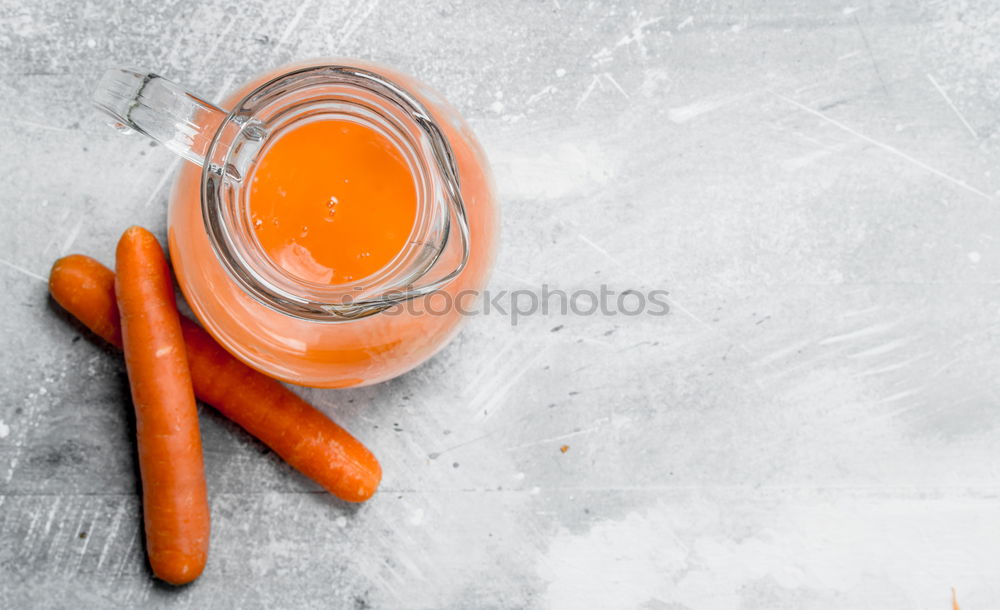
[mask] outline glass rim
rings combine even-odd
[[[391,80],[371,70],[339,64],[321,64],[297,69],[277,75],[250,91],[229,111],[212,138],[205,156],[200,183],[202,216],[214,253],[231,278],[254,300],[276,311],[301,319],[335,322],[357,319],[380,312],[398,303],[434,292],[458,276],[466,266],[470,255],[470,237],[456,160],[450,145],[431,113],[421,101]],[[436,244],[419,261],[419,265],[396,278],[402,252],[386,266],[347,289],[342,285],[331,287],[302,280],[283,282],[274,276],[273,270],[262,269],[259,261],[249,260],[230,210],[234,178],[231,159],[240,137],[267,141],[271,136],[254,122],[254,114],[299,88],[305,89],[318,83],[351,86],[372,94],[377,100],[391,104],[425,138],[426,154],[417,149],[416,154],[432,171],[434,201],[425,201],[426,205],[441,207]],[[426,278],[444,255],[455,228],[462,252],[456,266],[437,278]],[[358,287],[364,282],[383,283],[382,288],[368,290]],[[315,83],[300,84],[311,77]],[[407,247],[411,248],[418,242],[408,241]]]

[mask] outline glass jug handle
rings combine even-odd
[[[123,131],[137,131],[164,145],[173,152],[198,165],[203,165],[211,141],[227,116],[227,112],[186,91],[174,83],[155,74],[125,69],[116,68],[107,71],[100,80],[92,98],[95,106],[113,118],[115,127]]]

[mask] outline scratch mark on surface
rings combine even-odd
[[[855,57],[861,54],[860,50],[856,51],[854,51],[838,57],[836,60],[841,61]]]
[[[882,404],[894,402],[915,395],[924,389],[924,386],[919,386],[911,389],[898,392],[875,402],[874,404]],[[917,404],[890,414],[890,416],[898,415],[900,413],[916,408]]]
[[[462,442],[445,448],[439,451],[429,453],[428,456],[431,459],[436,459],[444,454],[480,441],[495,435],[505,430],[507,427],[502,427],[485,434],[481,435]]]
[[[70,231],[63,243],[60,250],[60,256],[65,255],[69,250],[79,235],[83,224],[83,217],[81,216]]]
[[[828,337],[820,341],[818,345],[830,345],[858,339],[885,332],[895,327],[896,323],[883,323],[872,325],[858,330]]]
[[[896,148],[868,136],[822,113],[783,95],[776,93],[774,95],[804,111],[817,117],[846,132],[905,160],[912,164],[954,184],[989,201],[993,201],[992,197],[986,193],[940,170],[936,169]]]
[[[179,166],[184,159],[181,157],[176,157],[171,163],[163,174],[154,186],[150,194],[142,206],[147,207],[159,196],[160,192],[172,177]]]
[[[757,362],[762,365],[768,365],[778,360],[791,355],[806,347],[809,344],[805,342],[798,342],[777,350],[759,358]]]
[[[6,122],[25,127],[50,131],[63,132],[68,132],[83,131],[80,130],[45,124],[24,119],[14,118],[2,118],[0,121]]]
[[[474,412],[479,420],[484,422],[492,417],[499,409],[500,404],[512,388],[535,364],[548,350],[548,345],[537,351],[513,372],[503,384],[494,391],[489,388],[489,383],[477,396],[478,400],[473,399]],[[477,404],[482,400],[482,394],[493,392],[482,405]]]
[[[957,117],[962,123],[973,137],[974,139],[978,140],[978,136],[975,130],[960,111],[950,97],[929,72],[926,76],[931,83],[945,100]]]
[[[577,339],[585,343],[599,345],[603,347],[614,347],[614,344],[608,342],[593,338],[581,336],[576,337],[569,337],[572,339]]]
[[[854,317],[876,312],[882,310],[882,306],[875,305],[870,307],[864,308],[859,310],[847,311],[838,316],[843,319]]]
[[[693,16],[689,16],[680,22],[675,28],[679,31],[693,24],[694,20]]]
[[[58,565],[61,554],[65,548],[63,544],[64,540],[59,534],[62,532],[66,517],[68,511],[64,511],[59,515],[58,524],[55,529],[55,533],[51,536],[51,541],[44,555],[46,557],[54,557],[51,563],[55,566]]]
[[[229,21],[229,22],[216,37],[212,45],[205,53],[198,69],[199,73],[203,71],[205,67],[209,65],[214,58],[216,54],[221,42],[226,39],[238,19],[238,15],[234,14],[234,15]]]
[[[613,257],[603,248],[594,242],[584,235],[578,232],[578,238],[585,243],[608,259],[617,264],[618,264],[618,260]]]
[[[615,45],[616,48],[624,46],[635,42],[641,45],[645,35],[644,30],[648,27],[657,23],[664,18],[661,16],[639,23],[630,33],[619,40]]]
[[[932,354],[928,353],[923,353],[894,364],[888,365],[882,368],[866,371],[857,376],[861,378],[874,376],[902,369],[907,367],[914,363],[928,358]]]
[[[346,21],[339,34],[339,40],[336,45],[335,51],[339,52],[368,18],[379,4],[379,0],[372,0],[367,3],[366,9],[362,15],[358,10]]]
[[[579,109],[584,102],[588,99],[597,85],[599,81],[599,76],[594,76],[586,89],[579,99],[577,103],[575,108]]]
[[[885,354],[896,350],[909,344],[909,341],[904,339],[897,339],[875,347],[851,354],[848,356],[849,358],[858,359]]]
[[[866,48],[876,75],[886,95],[889,96],[889,92],[874,56],[866,34],[856,14],[853,16],[854,20]]]
[[[99,571],[105,560],[112,543],[115,539],[119,530],[126,508],[127,501],[123,498],[113,518],[96,566],[95,571]]]
[[[117,580],[121,578],[124,573],[125,568],[131,558],[131,552],[134,546],[141,527],[135,527],[129,542],[123,553],[114,577],[113,580]]]
[[[31,543],[30,539],[32,538],[37,523],[41,514],[40,512],[35,512],[31,519],[26,532],[22,541],[22,546],[27,548],[29,554],[36,545]]]
[[[612,61],[613,57],[613,52],[609,49],[605,47],[601,49],[595,53],[591,56],[592,61],[592,65],[596,66],[608,63]]]
[[[79,573],[86,555],[87,549],[94,536],[94,528],[92,519],[84,528],[83,524],[85,511],[81,511],[81,525],[79,525],[75,533],[78,535],[78,533],[86,531],[87,533],[82,546],[79,552],[75,567],[73,568],[72,573],[77,574]]]
[[[734,339],[724,332],[709,324],[682,305],[674,296],[665,298],[672,310],[676,309],[696,323],[704,328],[714,335],[724,339],[734,345],[747,355],[751,357],[756,357],[752,351],[742,342]],[[640,282],[646,285],[651,284],[646,279],[635,272],[628,266],[624,265],[617,259],[600,246],[579,232],[578,237],[610,261]],[[754,379],[754,383],[761,388],[759,380]],[[765,363],[766,367],[774,369],[770,365]]]
[[[235,78],[233,75],[228,75],[225,79],[219,89],[215,94],[212,99],[217,101],[221,101],[222,97],[230,88]]]
[[[526,105],[532,105],[544,97],[557,91],[556,87],[552,85],[548,85],[542,89],[538,92],[530,96],[526,101]]]
[[[3,259],[0,259],[0,263],[6,266],[27,276],[40,281],[47,284],[47,279],[20,266]]]
[[[804,155],[786,160],[781,163],[782,169],[789,172],[793,172],[808,166],[823,158],[838,152],[839,148],[825,148],[813,151]]]
[[[675,107],[668,109],[668,119],[676,124],[682,124],[700,116],[720,109],[753,94],[746,94],[721,98],[711,98],[700,100],[684,106]]]
[[[512,451],[535,446],[551,442],[558,441],[583,435],[589,434],[603,428],[606,423],[610,422],[610,416],[596,420],[592,426],[588,428],[564,434],[505,448],[505,451]]]
[[[960,361],[965,358],[965,354],[961,354],[949,360],[939,367],[929,376],[933,379],[939,376],[946,370],[956,363]]]
[[[804,85],[794,90],[794,93],[798,95],[804,92],[809,91],[823,86],[827,83],[821,81],[815,83]]]
[[[54,517],[57,511],[62,499],[61,497],[57,496],[47,516],[46,522],[44,528],[43,534],[43,538],[47,538],[50,532]]]
[[[626,99],[630,99],[629,94],[625,90],[618,82],[610,73],[604,73],[604,78],[612,84]]]
[[[518,341],[518,337],[515,335],[510,338],[501,348],[497,350],[495,354],[479,371],[473,379],[469,382],[468,386],[479,386],[485,376],[491,373],[495,373],[495,367],[502,357],[506,356],[507,352],[511,350]]]
[[[285,29],[279,37],[274,48],[276,52],[286,41],[298,25],[307,10],[311,4],[313,0],[304,0],[292,18],[287,25]]]

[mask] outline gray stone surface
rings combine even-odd
[[[217,5],[191,2],[7,2],[0,5],[0,203],[0,336],[0,607],[297,607],[459,608],[480,607],[703,609],[950,608],[953,587],[963,608],[992,608],[1000,597],[1000,413],[998,409],[1000,158],[1000,13],[995,2],[832,1],[524,2],[509,3],[245,0]],[[88,340],[49,302],[43,278],[56,256],[81,251],[111,263],[114,240],[127,225],[139,223],[164,234],[166,189],[176,161],[163,148],[112,133],[88,106],[89,90],[102,69],[119,64],[151,68],[213,98],[266,67],[319,55],[355,56],[391,64],[436,86],[469,118],[492,160],[503,202],[503,243],[493,288],[669,289],[673,310],[666,317],[532,316],[514,327],[503,315],[477,316],[439,357],[398,380],[361,390],[301,392],[371,446],[385,465],[384,487],[370,503],[354,508],[334,501],[207,407],[201,418],[213,520],[211,558],[201,581],[178,591],[154,582],[144,561],[127,385],[120,358]]]

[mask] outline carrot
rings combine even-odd
[[[114,289],[114,273],[95,259],[81,255],[70,255],[56,261],[52,267],[49,280],[49,290],[55,300],[65,309],[96,334],[120,349],[122,344],[118,309]]]
[[[218,345],[206,331],[182,316],[181,321],[195,395],[264,443],[293,467],[339,498],[352,502],[361,502],[371,497],[381,481],[381,467],[369,450],[349,433],[281,384],[242,363]],[[89,328],[113,345],[121,346],[118,329],[118,312],[113,298],[115,274],[94,259],[80,255],[72,255],[55,262],[50,278],[50,289],[54,299]]]
[[[210,520],[197,410],[169,268],[159,243],[149,231],[133,226],[126,230],[117,246],[115,292],[120,313],[122,342],[135,411],[147,550],[154,575],[176,586],[188,583],[200,576],[206,563],[210,529]]]

